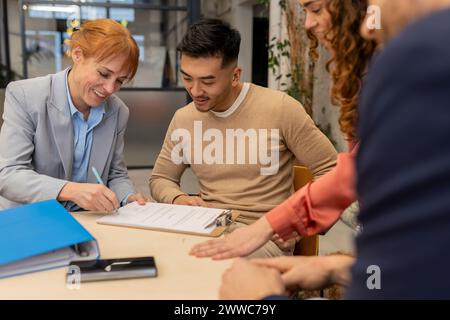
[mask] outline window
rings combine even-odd
[[[70,37],[72,28],[87,20],[102,18],[110,18],[119,22],[128,28],[134,37],[140,48],[140,62],[138,71],[133,82],[127,84],[125,88],[157,89],[174,88],[181,88],[181,82],[179,76],[179,59],[176,53],[176,47],[184,34],[194,14],[190,0],[91,0],[77,1],[30,0],[18,2],[21,6],[21,19],[20,34],[15,33],[11,38],[11,43],[10,47],[12,60],[11,64],[14,69],[25,78],[30,78],[57,72],[71,65],[71,60],[65,53],[64,40]],[[23,33],[25,41],[20,38]]]

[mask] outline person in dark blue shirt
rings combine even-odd
[[[357,189],[362,207],[360,219],[364,229],[357,239],[357,260],[352,269],[352,282],[348,291],[348,298],[450,298],[448,270],[450,270],[450,28],[450,10],[446,9],[425,18],[411,25],[385,47],[383,51],[371,65],[366,85],[360,101],[359,137],[361,142],[357,162],[358,182]],[[371,267],[379,268],[381,284],[378,288],[372,288],[367,283]]]
[[[450,268],[450,64],[450,0],[433,0],[421,1],[413,8],[400,0],[375,0],[371,3],[380,5],[383,16],[383,39],[390,40],[371,65],[361,97],[359,109],[359,128],[360,146],[357,162],[358,183],[357,189],[361,205],[360,219],[364,230],[356,239],[356,259],[352,261],[343,256],[321,257],[288,257],[251,261],[239,260],[224,274],[220,297],[229,299],[238,297],[242,299],[260,298],[274,294],[281,294],[294,284],[307,289],[320,288],[337,282],[350,285],[345,296],[350,299],[435,299],[450,298],[448,271]]]

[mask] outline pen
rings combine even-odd
[[[215,220],[213,220],[204,227],[204,229],[207,229],[211,227],[219,225],[218,224],[218,220],[220,216],[217,217],[213,219]]]
[[[98,183],[104,185],[104,184],[97,170],[93,165],[92,167],[92,171]]]
[[[96,179],[99,184],[106,185],[103,182],[103,181],[100,176],[97,170],[93,165],[92,167],[92,171]],[[112,211],[113,213],[117,213],[117,208]]]
[[[212,221],[205,226],[204,228],[207,229],[215,225],[215,226],[219,227],[220,226],[227,226],[232,223],[232,216],[231,211],[224,211]]]

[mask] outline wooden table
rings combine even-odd
[[[63,268],[29,274],[21,276],[0,280],[0,299],[154,299],[163,300],[167,299],[182,300],[186,299],[201,300],[217,299],[221,276],[224,270],[230,265],[231,261],[213,261],[209,259],[200,259],[189,256],[188,252],[193,245],[208,239],[204,237],[109,226],[100,225],[95,222],[100,216],[83,213],[73,215],[98,241],[102,259],[147,256],[154,256],[157,264],[159,274],[157,278],[145,279],[120,280],[86,283],[82,283],[80,289],[70,289],[66,284],[66,274],[67,268]]]

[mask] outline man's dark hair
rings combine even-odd
[[[217,19],[202,19],[190,27],[177,48],[177,51],[188,56],[195,58],[218,57],[222,57],[222,67],[226,66],[235,61],[238,60],[241,38],[240,33],[235,29],[234,29],[227,23]]]

